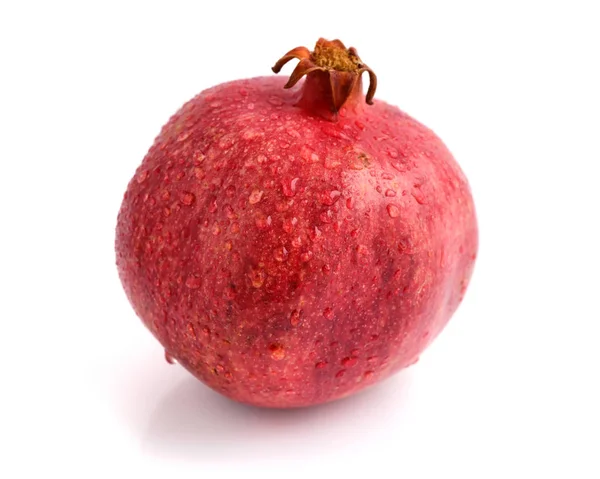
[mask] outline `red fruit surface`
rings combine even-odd
[[[440,333],[459,304],[469,282],[477,249],[477,226],[468,182],[448,150],[434,133],[398,109],[379,100],[367,106],[359,81],[339,110],[328,96],[325,70],[309,73],[301,88],[284,89],[285,79],[273,76],[230,82],[204,91],[182,107],[164,127],[128,186],[118,218],[116,245],[118,271],[128,297],[138,316],[174,359],[211,388],[238,401],[268,407],[299,407],[330,401],[354,393],[415,362],[426,346]]]

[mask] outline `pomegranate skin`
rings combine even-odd
[[[338,399],[363,389],[416,362],[423,350],[442,330],[461,301],[469,282],[477,251],[477,226],[473,202],[466,178],[442,141],[431,131],[395,107],[380,101],[339,112],[337,122],[323,119],[297,107],[298,91],[284,89],[285,79],[272,76],[232,82],[206,90],[184,105],[165,125],[127,188],[118,217],[116,236],[117,269],[128,298],[138,316],[173,358],[212,389],[240,402],[278,408],[306,406]]]

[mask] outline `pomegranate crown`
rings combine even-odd
[[[369,76],[369,87],[365,99],[367,104],[372,105],[377,85],[377,79],[375,73],[360,59],[355,48],[346,48],[342,42],[337,39],[329,41],[321,37],[317,42],[312,53],[305,47],[298,47],[293,49],[280,58],[272,68],[273,73],[279,73],[284,65],[292,59],[300,60],[283,88],[292,88],[302,77],[315,73],[328,76],[331,89],[332,109],[335,113],[342,107],[353,93],[362,91],[361,75],[366,71]]]

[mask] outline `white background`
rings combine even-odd
[[[597,1],[378,2],[362,2],[192,2],[2,2],[0,9],[0,284],[0,477],[277,477],[530,478],[537,477],[600,478],[600,310],[597,299],[600,294],[600,33]],[[164,122],[184,102],[203,89],[227,80],[269,74],[272,63],[293,46],[312,46],[320,35],[356,46],[363,60],[377,72],[380,82],[376,97],[395,104],[435,130],[448,145],[470,179],[479,215],[481,248],[467,297],[447,329],[414,367],[354,398],[316,408],[286,412],[252,409],[219,397],[177,366],[166,365],[161,348],[136,318],[123,293],[114,264],[113,240],[117,213],[125,186]]]

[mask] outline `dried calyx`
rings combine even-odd
[[[346,48],[340,40],[329,41],[322,38],[317,43],[312,53],[305,47],[298,47],[290,51],[279,60],[272,68],[273,72],[278,73],[285,64],[294,58],[300,60],[284,88],[292,88],[302,77],[307,76],[304,88],[303,96],[299,103],[302,106],[312,109],[324,103],[329,111],[336,114],[342,106],[351,107],[362,101],[362,82],[361,77],[364,72],[368,72],[370,84],[365,99],[367,104],[372,105],[377,83],[376,74],[359,58],[355,48]]]

